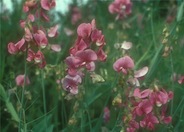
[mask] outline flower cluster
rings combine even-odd
[[[128,92],[126,96],[128,96],[130,101],[127,103],[123,103],[121,99],[121,95],[120,94],[114,99],[113,104],[117,104],[118,102],[118,106],[126,105],[125,106],[130,110],[126,111],[127,115],[123,118],[123,121],[126,125],[126,131],[129,132],[133,132],[139,129],[140,128],[146,128],[150,130],[152,130],[155,128],[155,124],[163,123],[168,124],[171,122],[172,118],[171,116],[166,116],[166,104],[173,98],[173,94],[171,91],[167,92],[162,88],[155,87],[154,89],[149,89],[142,90],[139,88],[140,84],[139,83],[139,79],[146,75],[148,71],[148,67],[143,67],[142,69],[135,71],[131,71],[134,67],[134,62],[133,60],[130,56],[126,55],[125,56],[115,61],[113,67],[115,71],[124,73],[123,74],[123,75],[128,77],[127,83],[133,85],[128,85],[128,87],[135,87],[135,89],[133,88],[128,88]],[[126,116],[129,115],[128,117]]]
[[[156,124],[163,123],[168,124],[171,122],[172,118],[171,116],[166,116],[166,104],[173,98],[173,94],[171,91],[167,92],[163,89],[153,89],[155,90],[150,89],[146,89],[141,91],[139,88],[136,88],[133,93],[132,103],[131,110],[131,117],[128,121],[128,123],[127,132],[133,132],[138,129],[140,128],[138,127],[146,128],[150,130],[152,130],[154,129]]]
[[[131,11],[132,5],[132,4],[130,0],[116,0],[110,4],[108,9],[110,10],[108,11],[112,14],[117,14],[117,15],[116,19],[120,19],[124,18],[128,15],[131,14],[132,10]]]
[[[10,42],[8,45],[8,52],[11,54],[16,54],[20,52],[26,52],[27,50],[27,61],[29,62],[33,62],[39,66],[40,68],[44,68],[46,64],[46,62],[43,52],[42,54],[42,49],[43,49],[48,46],[48,37],[54,37],[57,35],[57,31],[58,27],[57,25],[53,27],[52,27],[46,31],[45,32],[44,27],[40,26],[40,25],[37,19],[42,19],[48,21],[49,21],[49,18],[47,14],[46,15],[46,11],[48,11],[56,5],[55,0],[50,0],[52,1],[46,0],[37,1],[33,0],[26,0],[23,6],[23,10],[26,14],[26,19],[20,21],[20,26],[25,30],[24,35],[21,40],[14,44],[15,43]]]
[[[90,23],[83,23],[78,26],[77,31],[78,37],[73,47],[71,48],[70,49],[70,56],[67,57],[65,61],[67,65],[67,70],[68,74],[63,80],[63,88],[73,94],[77,94],[78,92],[78,84],[81,83],[82,79],[81,78],[83,75],[82,70],[86,69],[88,71],[94,71],[95,69],[95,61],[99,60],[101,61],[105,61],[107,56],[103,50],[104,45],[106,44],[104,38],[104,34],[103,36],[102,31],[97,29],[96,26],[95,20],[91,20],[93,21]],[[98,49],[91,49],[91,47],[95,47]]]

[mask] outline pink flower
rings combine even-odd
[[[136,97],[143,99],[144,98],[148,97],[150,95],[151,91],[150,89],[147,89],[141,92],[140,91],[139,87],[138,89],[137,87],[134,91],[134,92],[133,96]]]
[[[123,18],[130,14],[132,11],[131,9],[132,5],[132,4],[130,0],[116,0],[110,4],[108,10],[109,8],[109,12],[112,14],[118,14],[117,18],[120,19],[118,18]]]
[[[83,82],[82,81],[80,76],[78,75],[77,75],[73,77],[69,75],[65,76],[65,78],[63,80],[62,85],[64,89],[64,90],[68,91],[73,94],[77,94],[78,92],[78,87],[79,83]]]
[[[50,10],[51,8],[55,7],[56,3],[55,0],[41,0],[40,3],[41,3],[41,7],[46,10]]]
[[[154,125],[159,123],[159,122],[156,116],[155,116],[151,113],[147,115],[146,116],[141,122],[140,120],[140,126],[142,127],[146,127],[150,130],[153,130],[154,129]]]
[[[78,23],[77,22],[82,18],[81,13],[78,7],[73,7],[72,10],[72,20],[71,18],[72,24]]]
[[[100,48],[99,49],[97,52],[98,59],[101,61],[105,61],[107,57],[107,56],[103,50],[104,49]]]
[[[47,38],[45,34],[42,30],[38,30],[37,33],[33,34],[33,36],[38,46],[42,47],[40,48],[44,48],[48,45],[48,41]]]
[[[15,80],[16,81],[16,85],[19,86],[24,86],[24,83],[25,75],[18,75]],[[30,83],[30,79],[29,81],[28,75],[26,78],[25,85],[29,85]]]
[[[41,51],[37,51],[37,52],[34,57],[34,60],[36,63],[40,63],[44,60],[44,56],[42,52]]]
[[[140,102],[139,103],[137,106],[136,108],[135,106],[135,111],[138,116],[140,116],[144,114],[147,114],[151,112],[153,108],[153,106],[149,100],[147,99],[145,99]]]
[[[82,64],[84,64],[97,60],[97,56],[95,52],[93,50],[89,49],[83,51],[79,51],[76,53],[76,57],[77,57],[81,60]]]
[[[183,84],[184,82],[184,76],[181,76],[178,81],[179,84]]]
[[[15,54],[19,52],[21,50],[25,50],[25,45],[24,47],[25,40],[23,38],[15,44],[11,42],[8,44],[8,52],[11,54]]]
[[[29,62],[33,61],[35,57],[35,55],[34,50],[33,52],[30,48],[28,51],[28,56],[26,60]]]
[[[18,53],[19,49],[17,47],[14,43],[10,42],[8,45],[8,51],[10,54],[14,54]]]
[[[35,18],[33,14],[29,14],[28,17],[28,19],[32,22],[34,22]]]
[[[48,36],[50,37],[54,37],[58,34],[57,29],[58,31],[58,25],[54,25],[56,26],[50,28],[48,32]]]
[[[134,67],[134,63],[132,59],[128,56],[125,56],[121,58],[116,61],[113,65],[114,70],[118,72],[122,71],[124,74],[127,74],[128,71],[126,70],[132,69]]]
[[[25,35],[24,36],[25,40],[29,42],[30,41],[33,39],[32,33],[30,32],[29,28],[25,28]]]
[[[110,118],[110,111],[108,107],[105,107],[104,110],[103,118],[105,122],[105,123],[109,122]]]
[[[105,44],[104,35],[103,35],[101,30],[95,29],[94,29],[91,34],[91,39],[94,43],[95,41],[97,46],[101,46]]]
[[[83,38],[89,37],[91,33],[91,30],[92,28],[90,23],[83,23],[79,25],[77,29],[77,32],[78,36],[82,37]]]

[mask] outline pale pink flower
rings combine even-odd
[[[139,70],[134,72],[134,76],[135,78],[139,78],[145,76],[146,75],[148,71],[148,67],[143,67],[143,68]]]
[[[129,50],[132,46],[132,44],[133,43],[129,42],[124,41],[121,46],[121,48],[125,50]]]
[[[61,50],[61,46],[57,44],[52,44],[51,47],[52,50],[56,52],[60,52]]]
[[[114,70],[118,72],[120,72],[120,71],[124,73],[125,74],[127,74],[128,70],[134,68],[134,63],[132,59],[128,56],[124,56],[124,57],[118,59],[113,65]]]
[[[50,37],[54,37],[59,33],[57,31],[59,27],[60,26],[56,25],[55,26],[50,28],[48,31],[48,36]]]
[[[78,87],[79,83],[83,82],[82,81],[81,77],[79,75],[73,76],[75,77],[68,75],[66,76],[65,77],[62,82],[62,85],[64,89],[65,90],[73,94],[77,94],[78,92]]]
[[[16,81],[16,85],[19,86],[24,86],[24,83],[25,75],[18,75],[15,80]],[[26,78],[25,85],[29,85],[30,83],[30,81],[27,75]]]

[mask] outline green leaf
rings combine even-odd
[[[184,2],[182,2],[182,3],[178,9],[177,18],[177,22],[181,21],[183,19],[182,16],[183,18],[184,6]]]

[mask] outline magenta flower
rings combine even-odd
[[[37,33],[33,34],[33,36],[38,46],[42,47],[40,48],[44,48],[48,45],[48,41],[47,38],[45,34],[42,30],[38,30]]]
[[[153,130],[156,123],[157,125],[159,122],[156,116],[155,116],[151,113],[147,115],[146,116],[141,122],[140,120],[140,126],[142,127],[146,127],[150,130]]]
[[[135,106],[135,111],[138,116],[140,116],[144,114],[147,114],[151,112],[153,108],[153,106],[149,100],[147,99],[145,99],[140,102],[139,103],[137,106],[136,108]]]
[[[104,39],[104,35],[103,35],[101,30],[95,29],[94,29],[91,34],[91,39],[94,43],[95,41],[97,46],[101,46],[105,44]]]
[[[24,83],[25,75],[18,75],[15,80],[16,81],[16,85],[19,86],[24,86]],[[30,83],[30,79],[29,81],[28,75],[26,78],[25,85],[29,85]]]
[[[92,28],[90,23],[83,23],[79,25],[77,29],[77,32],[78,36],[82,37],[83,38],[89,37],[91,33]]]
[[[55,7],[56,3],[55,0],[41,0],[40,3],[41,3],[41,7],[46,10],[50,10],[51,8]]]
[[[134,68],[134,63],[132,59],[128,56],[125,56],[121,58],[116,61],[113,65],[114,70],[118,72],[122,71],[124,74],[127,74],[128,71],[127,70]]]
[[[78,87],[79,83],[83,82],[82,81],[81,77],[78,75],[77,75],[73,77],[69,75],[65,76],[65,78],[63,80],[62,85],[64,89],[65,90],[73,94],[77,94],[78,92]]]

